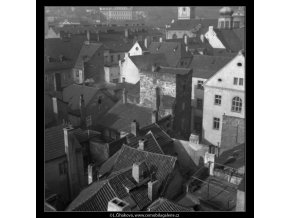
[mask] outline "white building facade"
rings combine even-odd
[[[245,60],[244,55],[240,52],[236,57],[221,69],[214,75],[204,83],[204,95],[203,118],[203,137],[204,143],[211,144],[215,146],[220,147],[222,126],[223,121],[222,119],[223,115],[234,116],[234,117],[245,118]]]

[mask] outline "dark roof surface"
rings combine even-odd
[[[239,37],[237,35],[234,30],[230,29],[214,29],[215,32],[217,36],[225,47],[229,50],[233,52],[238,52],[243,49],[244,49],[244,45],[242,39],[238,38],[243,34],[239,34]]]
[[[190,209],[179,205],[167,199],[163,198],[159,198],[151,204],[147,209],[153,212],[184,212],[195,211],[192,209]]]
[[[245,143],[243,143],[229,150],[225,151],[216,159],[216,163],[219,164],[225,165],[236,169],[241,167],[245,166]]]
[[[208,29],[209,26],[213,26],[216,27],[218,22],[218,20],[216,19],[192,19],[190,20],[175,20],[174,23],[171,24],[170,28],[167,29],[170,30],[189,30],[198,31],[204,29]]]
[[[100,43],[84,43],[80,51],[76,62],[75,67],[83,67],[83,62],[86,62],[90,60],[101,47],[103,45]]]
[[[179,63],[182,57],[183,58],[191,58],[192,56],[190,52],[186,52],[184,44],[180,42],[152,42],[149,46],[148,51],[151,53],[164,53],[166,57],[166,60],[169,66],[174,67],[176,67]]]
[[[159,54],[149,54],[143,55],[131,56],[130,58],[134,64],[135,64],[137,68],[144,70],[151,70],[152,65],[157,64],[155,65],[162,66],[169,66],[167,62],[167,60],[165,54],[161,53],[157,53]]]
[[[105,127],[119,131],[123,131],[130,132],[131,126],[130,128],[131,122],[136,119],[139,123],[140,127],[146,126],[147,125],[151,123],[151,117],[152,113],[150,108],[148,108],[128,103],[124,104],[120,100],[116,105],[107,112],[98,122],[101,126]]]
[[[45,44],[44,42],[45,49],[44,54],[45,52],[44,63],[45,71],[47,72],[61,70],[68,69],[72,69],[74,66],[84,41],[83,37],[74,36],[69,40],[64,39],[56,38],[45,39]],[[64,61],[60,62],[60,58],[61,54],[64,58]],[[49,56],[52,60],[51,62],[47,61]]]
[[[192,76],[196,78],[202,78],[207,79],[211,77],[212,76],[223,67],[232,60],[232,57],[215,56],[201,55],[194,55],[191,63],[189,67],[193,69],[193,73]]]
[[[158,71],[159,73],[170,74],[177,74],[184,75],[188,74],[191,70],[192,69],[186,68],[180,68],[164,67],[160,67]]]
[[[57,158],[65,155],[64,135],[63,131],[63,127],[62,125],[54,127],[50,128],[49,128],[45,130],[45,161],[49,161],[49,160]]]

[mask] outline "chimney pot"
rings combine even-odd
[[[144,150],[145,146],[145,139],[141,139],[138,141],[139,145],[138,149],[143,150]]]
[[[154,180],[156,181],[149,181],[148,184],[148,198],[152,201],[154,201],[158,196],[159,183],[158,180]]]
[[[126,104],[127,102],[127,93],[125,88],[124,87],[122,94],[123,104]]]

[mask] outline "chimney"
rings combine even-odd
[[[64,139],[65,151],[67,159],[68,165],[68,169],[69,187],[69,194],[71,199],[73,199],[77,193],[76,192],[75,188],[76,184],[75,183],[77,174],[76,169],[76,161],[74,145],[72,139],[70,135],[72,134],[71,131],[73,130],[72,126],[69,125],[63,128],[64,135]]]
[[[91,31],[87,30],[87,41],[90,42],[90,32]]]
[[[160,44],[161,43],[162,43],[163,40],[161,36],[159,39]]]
[[[122,98],[123,102],[122,100],[123,104],[125,104],[127,103],[127,92],[125,88],[124,88],[122,92]]]
[[[145,146],[145,139],[140,139],[138,142],[139,146],[138,149],[143,150],[144,150]]]
[[[155,90],[155,102],[156,100],[155,105],[155,109],[157,112],[157,119],[158,117],[159,110],[160,104],[160,91],[159,87],[156,87]],[[157,120],[156,121],[157,123]]]
[[[148,48],[148,40],[146,36],[144,42],[144,47],[147,48]]]
[[[209,168],[209,175],[214,175],[214,168],[215,158],[215,154],[212,154],[208,152],[206,152],[204,158],[204,162],[205,166]]]
[[[115,198],[111,200],[108,202],[108,206],[107,211],[110,212],[115,212],[130,211],[130,207],[129,203],[126,203],[128,202],[122,200],[117,197],[115,197]]]
[[[209,32],[213,32],[213,26],[209,26]]]
[[[139,124],[136,120],[133,120],[132,124],[131,122],[131,132],[134,136],[138,136],[139,130]]]
[[[85,111],[85,103],[83,94],[81,94],[80,97],[80,108],[81,122],[80,124],[83,128],[85,125],[85,120],[86,116]]]
[[[198,135],[191,133],[189,140],[189,142],[195,144],[199,144],[199,135]]]
[[[187,46],[186,44],[185,49],[187,53],[189,49],[188,50],[188,45]]]
[[[158,121],[158,111],[156,110],[155,109],[152,113],[152,124],[155,123],[159,122]]]
[[[125,29],[125,38],[128,38],[128,29]]]
[[[138,184],[143,181],[144,177],[144,169],[145,171],[144,166],[145,162],[137,162],[133,164],[132,171],[132,176]]]
[[[184,42],[186,46],[188,43],[188,36],[186,34],[184,37]]]
[[[200,38],[202,42],[203,44],[204,42],[204,35],[202,34],[201,33]]]
[[[158,180],[154,180],[156,181],[149,181],[148,184],[148,198],[152,201],[154,201],[158,196],[159,183]]]
[[[93,168],[94,164],[89,164],[88,167],[88,185],[92,183],[93,181]]]
[[[58,109],[57,98],[56,97],[52,97],[53,109],[54,114],[57,116],[58,114]]]

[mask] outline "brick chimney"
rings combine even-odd
[[[158,196],[159,183],[158,180],[154,180],[156,181],[149,181],[148,184],[148,198],[152,201],[154,201]]]
[[[88,184],[92,184],[90,183],[94,182],[94,174],[98,172],[96,172],[96,168],[95,164],[92,163],[88,165]]]
[[[188,36],[186,34],[184,37],[184,42],[186,46],[188,43]]]
[[[162,43],[163,40],[161,36],[159,39],[160,44],[161,43]]]
[[[130,204],[127,202],[118,198],[119,197],[116,197],[114,198],[108,202],[108,206],[107,211],[110,212],[117,212],[128,211],[132,210],[130,208]]]
[[[56,121],[58,121],[58,105],[57,98],[56,97],[52,97],[53,109],[53,111]]]
[[[131,132],[134,136],[138,136],[139,132],[139,124],[136,120],[133,120],[132,124],[131,122]]]
[[[204,162],[205,166],[209,168],[209,175],[214,175],[214,168],[215,158],[215,154],[212,154],[208,152],[206,152],[204,158]]]
[[[142,139],[138,140],[138,146],[139,144],[138,149],[143,150],[144,150],[145,146],[145,139]]]
[[[87,30],[87,41],[90,42],[90,32],[91,31]]]
[[[127,92],[125,88],[124,88],[122,92],[122,100],[123,104],[126,104],[127,102]]]

